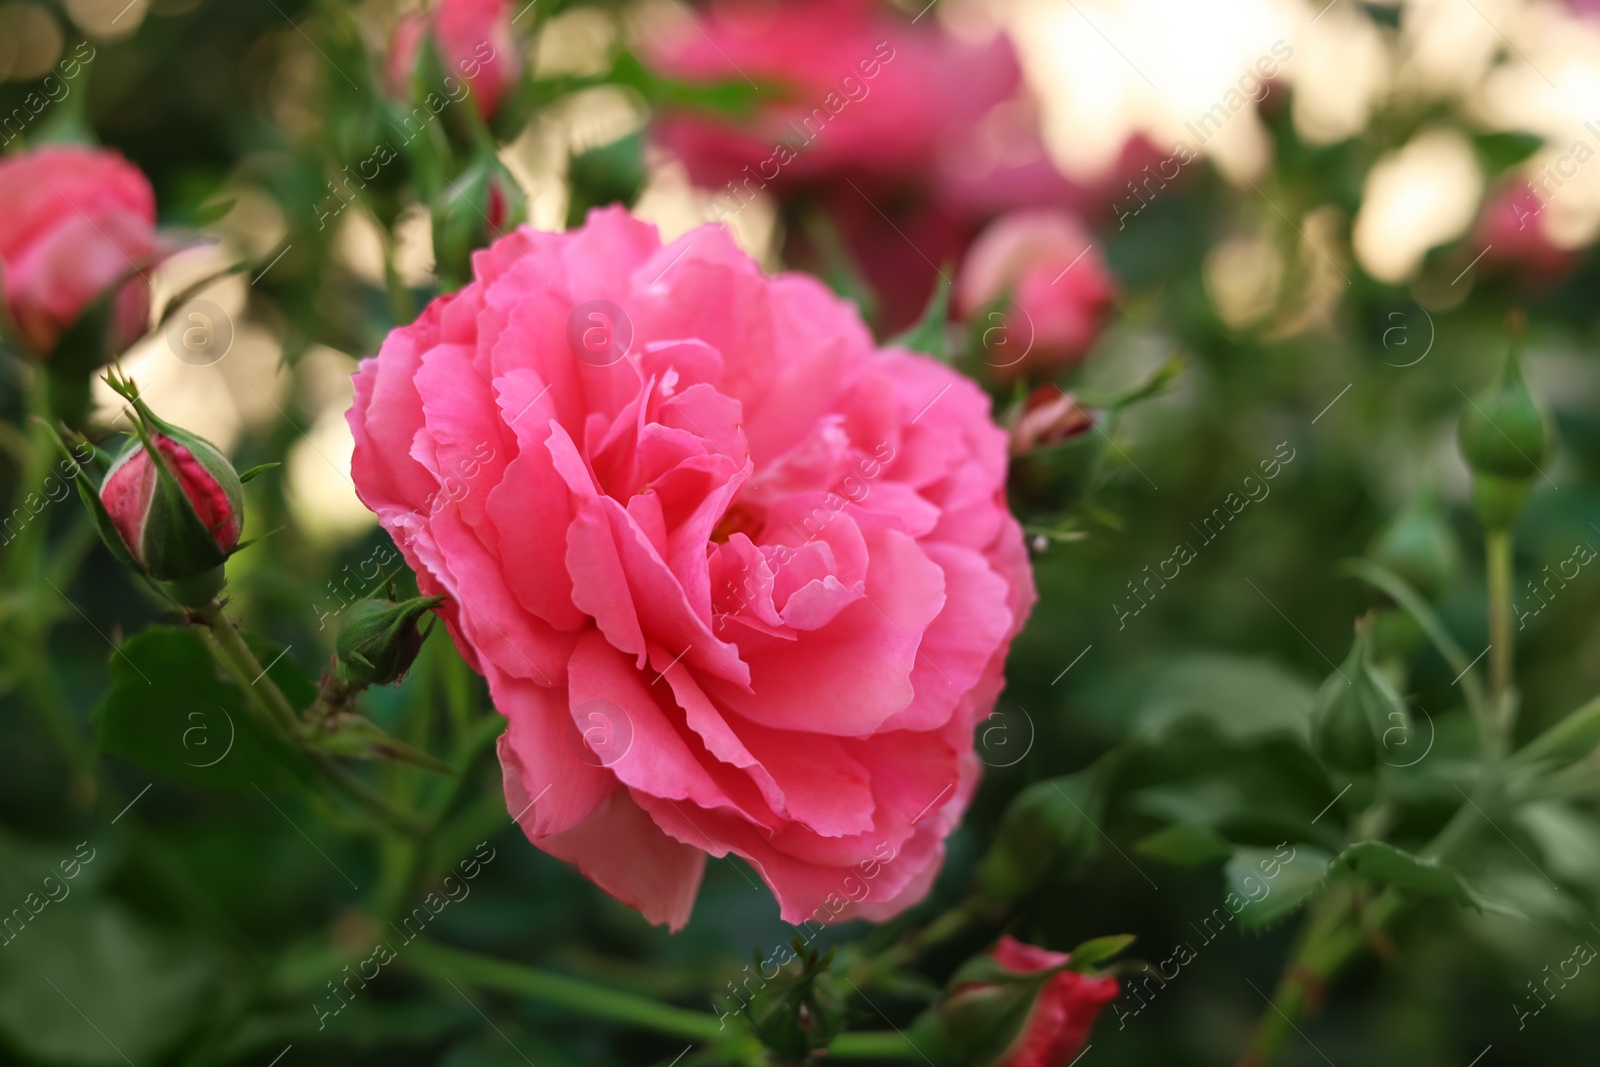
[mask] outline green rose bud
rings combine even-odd
[[[493,156],[486,155],[471,165],[447,188],[433,212],[433,242],[438,272],[442,278],[468,278],[471,274],[470,254],[506,233],[524,218],[525,198],[510,172]]]
[[[1379,738],[1396,728],[1406,731],[1409,719],[1404,703],[1388,681],[1371,663],[1371,624],[1368,619],[1357,622],[1355,642],[1344,664],[1325,680],[1316,695],[1311,717],[1311,738],[1313,750],[1326,766],[1351,774],[1370,772],[1379,760]]]
[[[1379,533],[1369,552],[1370,557],[1402,578],[1428,600],[1434,599],[1455,577],[1460,565],[1460,552],[1433,489],[1429,487],[1418,491],[1394,520]]]
[[[845,998],[829,968],[834,954],[832,949],[822,955],[807,949],[796,937],[793,942],[800,964],[798,969],[785,967],[756,993],[749,1008],[752,1027],[764,1046],[775,1053],[781,1063],[805,1063],[817,1049],[825,1049],[841,1029],[844,1019]]]
[[[387,685],[399,680],[414,662],[431,629],[419,631],[417,621],[441,602],[443,596],[415,597],[400,603],[387,600],[371,599],[360,602],[350,609],[350,617],[339,632],[336,645],[340,678],[348,684],[358,686]]]
[[[1503,369],[1498,379],[1468,403],[1458,427],[1459,449],[1474,474],[1474,503],[1481,519],[1488,528],[1505,528],[1515,517],[1527,496],[1531,482],[1553,450],[1553,430],[1548,416],[1536,401],[1523,378],[1520,345],[1515,339]]]
[[[998,899],[1013,899],[1028,893],[1051,878],[1066,874],[1089,860],[1097,852],[1101,838],[1094,826],[1101,804],[1091,771],[1037,782],[1014,797],[1003,816],[997,839],[978,869],[978,880],[984,892]]]

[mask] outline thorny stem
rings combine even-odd
[[[258,709],[262,718],[287,741],[304,750],[306,739],[304,729],[291,704],[251,651],[236,627],[223,613],[220,604],[214,601],[207,609],[196,616],[195,625],[216,659],[244,692],[246,700]],[[345,795],[391,828],[412,836],[425,832],[426,824],[414,814],[398,807],[382,793],[325,753],[308,751],[311,761],[328,780]]]

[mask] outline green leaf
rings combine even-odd
[[[1281,845],[1277,851],[1241,846],[1225,867],[1225,879],[1230,892],[1224,907],[1236,915],[1241,929],[1260,930],[1286,918],[1324,887],[1332,860],[1327,853],[1306,844],[1294,845],[1286,858]]]
[[[120,757],[171,780],[220,789],[250,792],[256,783],[265,788],[295,781],[302,758],[260,724],[246,708],[244,693],[220,673],[202,639],[189,629],[153,626],[123,643],[111,659],[112,687],[93,714],[98,745],[103,752]]]
[[[1135,845],[1135,851],[1175,866],[1188,867],[1213,865],[1228,860],[1234,854],[1234,846],[1205,825],[1184,822],[1174,824],[1144,838]]]
[[[1513,757],[1514,762],[1522,766],[1547,765],[1553,768],[1564,767],[1586,757],[1600,745],[1600,697],[1596,697],[1547,729],[1516,752]]]
[[[1071,950],[1071,959],[1065,968],[1072,971],[1083,972],[1094,970],[1101,964],[1119,955],[1129,947],[1136,939],[1134,935],[1109,935],[1085,941]]]
[[[447,764],[425,751],[389,734],[376,724],[357,714],[342,713],[332,718],[325,731],[314,738],[312,743],[315,748],[336,755],[360,759],[382,759],[409,764],[453,777],[457,773]]]
[[[1485,897],[1470,886],[1457,870],[1436,860],[1415,855],[1386,842],[1366,840],[1343,851],[1336,860],[1336,868],[1377,884],[1427,896],[1442,897],[1475,909],[1513,915],[1520,914],[1517,909]]]
[[[1579,885],[1600,885],[1600,824],[1571,805],[1557,801],[1542,801],[1522,806],[1513,818],[1537,843],[1549,868],[1558,876]]]
[[[251,467],[239,473],[239,480],[241,484],[247,483],[253,479],[266,471],[280,466],[280,462],[268,462]]]
[[[1222,738],[1238,742],[1269,735],[1287,735],[1304,742],[1308,735],[1308,720],[1315,690],[1308,682],[1270,661],[1221,653],[1195,653],[1175,661],[1159,674],[1136,714],[1136,723],[1147,734],[1158,737],[1182,722],[1201,721]]]
[[[1471,661],[1454,639],[1427,601],[1399,575],[1372,560],[1354,559],[1344,563],[1347,572],[1384,592],[1412,616],[1452,670],[1458,674],[1471,706],[1476,709],[1481,707],[1483,699],[1481,684],[1477,676],[1471,669]]]
[[[1513,131],[1475,134],[1472,139],[1478,155],[1491,175],[1500,173],[1530,158],[1544,142],[1543,138],[1533,134]]]
[[[0,1028],[8,1045],[36,1061],[98,1067],[124,1067],[125,1063],[146,1064],[160,1061],[204,1015],[215,984],[215,961],[177,936],[151,931],[116,905],[91,898],[73,902],[70,897],[62,906],[48,906],[5,949],[7,966],[0,968]]]
[[[947,320],[951,289],[950,280],[942,273],[919,321],[906,331],[889,342],[890,347],[899,347],[930,355],[942,360],[948,360]]]

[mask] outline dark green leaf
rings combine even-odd
[[[8,1044],[43,1062],[109,1067],[157,1062],[204,1015],[215,969],[211,958],[177,938],[149,930],[117,906],[92,898],[70,899],[48,907],[5,949],[7,966],[0,968],[0,1025]]]
[[[1280,734],[1306,740],[1314,690],[1308,682],[1270,661],[1221,653],[1196,653],[1173,662],[1157,677],[1136,716],[1140,728],[1157,737],[1177,724],[1191,719],[1203,722],[1221,737],[1240,742],[1265,735]]]
[[[1283,848],[1272,850],[1240,847],[1224,869],[1230,893],[1224,907],[1236,916],[1240,927],[1247,930],[1258,930],[1271,925],[1290,915],[1322,888],[1332,861],[1326,852],[1300,843],[1285,855]]]
[[[243,791],[291,782],[300,757],[260,725],[247,709],[242,691],[220,673],[201,638],[190,630],[153,626],[123,643],[111,659],[112,689],[93,714],[100,749],[173,780],[215,788]]]
[[[1485,897],[1468,884],[1457,870],[1434,859],[1417,856],[1382,841],[1366,841],[1352,846],[1340,854],[1336,862],[1337,868],[1374,883],[1427,896],[1442,897],[1475,909],[1513,915],[1521,914],[1514,907]]]
[[[1135,845],[1135,851],[1173,865],[1185,867],[1212,865],[1226,861],[1233,855],[1234,846],[1209,828],[1195,823],[1177,823],[1144,838]]]

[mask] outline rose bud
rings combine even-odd
[[[424,34],[432,33],[445,76],[467,80],[480,115],[488,118],[521,77],[521,64],[512,26],[512,0],[441,0],[431,12],[410,14],[397,25],[391,44],[387,67],[387,76],[391,92],[403,99],[411,98],[410,84],[421,51]],[[426,87],[438,93],[452,93],[448,85]]]
[[[444,279],[465,280],[471,273],[471,254],[501,236],[523,219],[526,198],[508,170],[491,156],[473,163],[445,192],[433,214],[433,243],[438,275]]]
[[[1003,816],[996,841],[978,868],[978,884],[987,895],[1000,900],[1012,900],[1031,892],[1045,882],[1080,867],[1097,852],[1101,840],[1093,825],[1101,805],[1092,777],[1087,772],[1040,781],[1026,788],[1009,803]]]
[[[238,547],[243,518],[242,481],[228,459],[205,439],[159,420],[136,398],[139,437],[112,465],[100,488],[99,500],[122,544],[110,546],[147,576],[158,581],[175,600],[190,607],[205,604],[222,588],[225,559]]]
[[[980,234],[965,258],[956,285],[958,311],[983,329],[985,360],[997,377],[1007,381],[1018,377],[1051,378],[1080,361],[1102,331],[1115,299],[1115,286],[1103,259],[1085,230],[1073,216],[1058,210],[1039,209],[1015,212],[1001,217]],[[1004,346],[989,343],[997,325],[1003,330]]]
[[[781,1057],[783,1063],[804,1063],[817,1050],[826,1048],[843,1026],[845,998],[829,969],[834,953],[832,949],[821,955],[805,948],[798,937],[793,939],[794,948],[799,955],[799,968],[784,967],[755,993],[750,1006],[751,1025],[764,1046]]]
[[[1553,449],[1553,433],[1549,418],[1536,401],[1523,378],[1521,364],[1520,319],[1512,320],[1513,343],[1500,377],[1469,403],[1458,427],[1458,445],[1474,476],[1474,505],[1483,524],[1490,529],[1503,529],[1511,524],[1531,489],[1532,481]]]
[[[336,644],[340,676],[346,683],[361,687],[390,684],[399,680],[412,666],[432,628],[418,631],[417,622],[443,600],[441,596],[420,596],[403,602],[375,599],[364,600],[352,607],[350,618],[340,630]]]
[[[1425,488],[1416,493],[1399,514],[1378,534],[1369,552],[1372,559],[1401,577],[1425,598],[1434,599],[1450,584],[1459,568],[1460,551],[1433,489]]]
[[[1032,390],[1013,419],[1010,436],[1010,450],[1013,455],[1023,455],[1038,449],[1052,446],[1091,430],[1096,422],[1090,411],[1080,406],[1075,398],[1052,385],[1043,385]]]
[[[1109,975],[1091,975],[1064,969],[1072,962],[1070,954],[1041,949],[1004,935],[991,952],[968,963],[952,979],[951,991],[937,1009],[942,1029],[959,1062],[987,1067],[1065,1067],[1080,1053],[1099,1011],[1119,993],[1119,982]]]
[[[1409,737],[1409,717],[1404,702],[1384,675],[1371,662],[1372,627],[1369,619],[1357,621],[1356,637],[1346,661],[1323,682],[1316,695],[1311,715],[1311,743],[1316,756],[1328,767],[1351,774],[1370,772],[1378,761],[1380,739],[1396,730]]]

